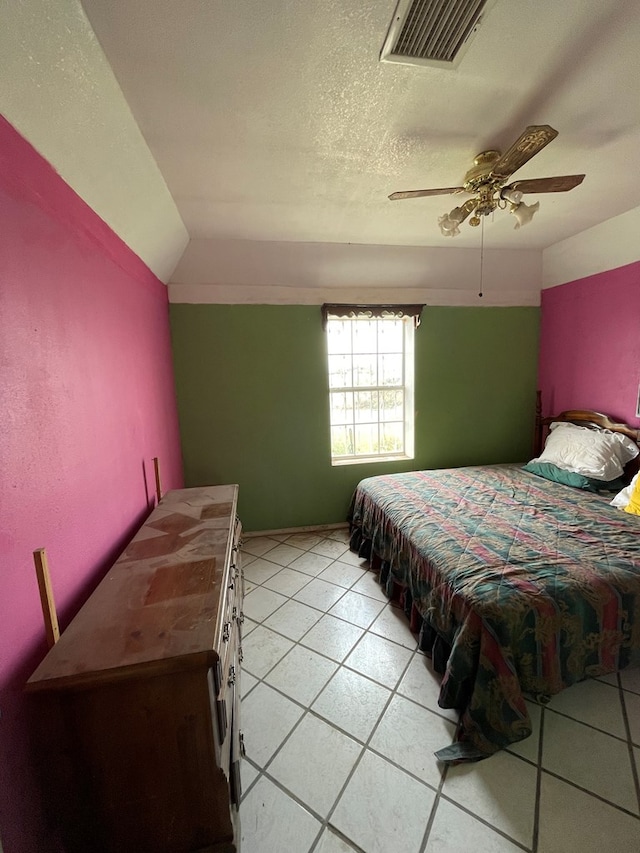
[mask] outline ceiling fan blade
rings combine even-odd
[[[504,189],[518,190],[524,193],[539,193],[562,192],[568,191],[581,184],[586,175],[580,175],[558,176],[545,178],[516,181]]]
[[[444,188],[421,190],[393,192],[388,198],[391,200],[397,200],[409,198],[432,196],[456,193],[464,191],[464,187],[455,187],[451,188]]]
[[[528,126],[508,150],[500,157],[491,170],[490,175],[496,178],[507,178],[527,162],[558,135],[558,131],[547,125]]]

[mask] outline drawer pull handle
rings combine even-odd
[[[237,608],[234,606],[232,609],[232,620],[236,620],[237,618]]]
[[[240,616],[239,614],[238,620],[240,624],[243,624],[245,619],[243,611],[240,611]]]
[[[231,623],[229,622],[225,622],[223,626],[223,633],[222,637],[224,642],[228,642],[230,638],[230,633]]]
[[[229,672],[228,683],[230,686],[235,684],[236,677],[235,666],[231,665],[229,669]]]
[[[240,752],[242,757],[246,757],[246,750],[244,742],[244,736],[242,732],[240,732],[239,735]]]

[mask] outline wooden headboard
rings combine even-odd
[[[553,422],[569,422],[586,426],[595,426],[624,434],[640,445],[640,430],[625,423],[616,422],[607,415],[596,411],[580,409],[572,410],[566,410],[557,415],[546,417],[541,416],[539,402],[536,409],[536,422],[534,446],[535,456],[539,455],[543,450],[546,429]],[[638,463],[634,459],[629,465],[638,468]]]

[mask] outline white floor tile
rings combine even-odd
[[[259,772],[246,758],[242,758],[240,765],[242,796],[243,798],[245,796],[254,780],[258,777]]]
[[[530,848],[533,840],[537,769],[519,758],[506,752],[500,752],[480,762],[449,767],[442,791],[444,795],[503,832],[508,836]]]
[[[360,557],[355,553],[349,550],[341,556],[341,561],[360,568],[365,569],[369,569],[369,561]]]
[[[444,799],[440,799],[437,808],[435,819],[431,829],[425,853],[463,853],[467,851],[475,853],[521,853],[522,848],[517,846],[495,831]]]
[[[360,569],[337,560],[333,563],[318,576],[321,579],[338,585],[347,589],[358,581],[366,570]]]
[[[277,574],[281,567],[276,564],[261,557],[259,557],[244,569],[245,585],[245,595],[248,591],[246,588],[248,582],[255,585],[263,583],[274,575]]]
[[[626,737],[626,731],[618,688],[592,678],[572,686],[553,697],[547,706],[550,710],[556,711],[620,737]]]
[[[289,535],[286,540],[287,543],[302,550],[308,550],[321,541],[321,536],[315,533],[307,532],[297,533]]]
[[[335,560],[348,550],[348,546],[347,543],[325,538],[312,547],[309,551],[329,557]]]
[[[316,578],[314,578],[310,583],[298,592],[294,597],[295,599],[320,610],[327,611],[345,594],[344,588],[338,586]]]
[[[249,635],[259,624],[245,616],[244,620],[242,624],[242,635],[243,639]]]
[[[304,555],[305,551],[299,548],[294,547],[288,542],[286,543],[280,543],[266,554],[265,559],[283,566],[288,566],[298,558]]]
[[[249,672],[243,666],[241,673],[241,695],[243,699],[258,682],[260,680],[256,678]]]
[[[607,851],[640,851],[640,821],[558,779],[543,773],[541,783],[538,853],[603,853]]]
[[[287,601],[287,597],[262,587],[258,587],[245,596],[243,610],[245,615],[257,622],[261,622],[283,604]]]
[[[386,604],[389,600],[379,583],[377,574],[369,570],[362,577],[352,588],[354,592],[366,595]]]
[[[409,622],[402,610],[387,604],[380,614],[368,629],[373,633],[386,638],[402,645],[412,650],[417,649],[417,639],[412,633],[409,627]]]
[[[418,654],[412,660],[397,689],[399,693],[417,702],[444,717],[456,723],[459,718],[459,712],[452,709],[442,709],[438,704],[438,698],[440,690],[441,678],[432,668],[430,659],[424,655]]]
[[[391,693],[388,689],[342,666],[335,674],[312,705],[312,710],[363,742],[367,740],[383,711]]]
[[[624,700],[629,723],[632,743],[640,746],[640,695],[626,691],[624,695]]]
[[[294,600],[290,600],[265,620],[264,625],[296,641],[300,639],[323,615],[320,611]]]
[[[245,748],[247,757],[262,769],[285,739],[304,712],[302,708],[262,682],[242,702],[241,714]]]
[[[243,671],[260,678],[267,674],[294,645],[292,641],[270,630],[264,626],[258,626],[243,642]]]
[[[262,776],[248,794],[240,808],[243,853],[308,853],[322,826],[309,812],[289,797],[271,781]]]
[[[245,536],[243,540],[242,551],[254,556],[260,557],[279,544],[277,540],[268,537],[260,536],[255,537]]]
[[[435,797],[435,792],[378,756],[366,751],[338,804],[331,819],[331,824],[346,837],[352,840],[366,853],[388,853],[402,850],[402,853],[418,853],[420,848]]]
[[[318,718],[308,713],[269,766],[268,772],[285,787],[322,816],[328,814],[362,750],[361,745]]]
[[[456,725],[401,696],[396,695],[392,699],[377,727],[369,744],[370,748],[381,753],[435,788],[439,785],[444,767],[435,758],[434,752],[453,743]]]
[[[290,567],[309,575],[317,576],[333,562],[332,558],[308,552],[305,552],[302,556],[293,561]]]
[[[404,647],[380,637],[366,633],[346,659],[345,665],[392,689],[394,689],[411,657],[411,652]]]
[[[627,743],[549,711],[545,711],[542,766],[560,776],[594,793],[615,804],[636,812],[638,808]]]
[[[333,832],[328,828],[326,828],[322,836],[319,845],[316,849],[316,853],[354,853],[354,848]]]
[[[343,661],[355,644],[363,636],[364,630],[329,614],[324,614],[300,640],[301,644],[317,651],[339,662]],[[320,616],[319,612],[315,610],[313,612]]]
[[[628,668],[620,672],[620,676],[623,689],[640,694],[640,666],[635,666],[637,667]]]
[[[303,573],[287,568],[283,568],[263,583],[264,587],[280,593],[287,596],[291,596],[301,590],[304,586],[310,582],[310,577]]]
[[[266,677],[267,682],[291,698],[306,706],[310,705],[337,669],[338,664],[312,651],[301,646],[295,646],[277,665]]]
[[[330,613],[356,625],[363,628],[368,628],[383,608],[385,603],[354,592],[349,589],[331,610]]]
[[[326,537],[338,541],[349,543],[350,539],[350,533],[348,527],[344,527],[328,531],[326,531]]]

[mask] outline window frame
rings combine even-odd
[[[415,352],[414,333],[420,321],[422,306],[389,306],[323,305],[323,327],[328,331],[330,321],[369,321],[402,320],[402,369],[401,384],[387,385],[381,384],[378,372],[380,351],[380,326],[376,327],[376,351],[372,354],[376,360],[376,384],[366,386],[354,384],[354,376],[351,374],[351,384],[343,387],[331,387],[331,355],[328,340],[325,353],[328,385],[330,445],[331,466],[338,466],[413,459],[415,451],[414,433],[415,421]],[[337,426],[348,428],[348,424],[333,424],[332,394],[343,392],[349,394],[372,392],[380,394],[389,390],[402,391],[403,411],[401,420],[394,422],[402,424],[402,450],[378,451],[374,453],[333,455],[333,429]],[[379,397],[377,418],[369,422],[377,428],[379,448],[380,432],[385,422],[380,416]],[[353,335],[354,326],[351,326],[351,338],[349,355],[352,371],[354,354]],[[352,409],[354,431],[358,422]]]

